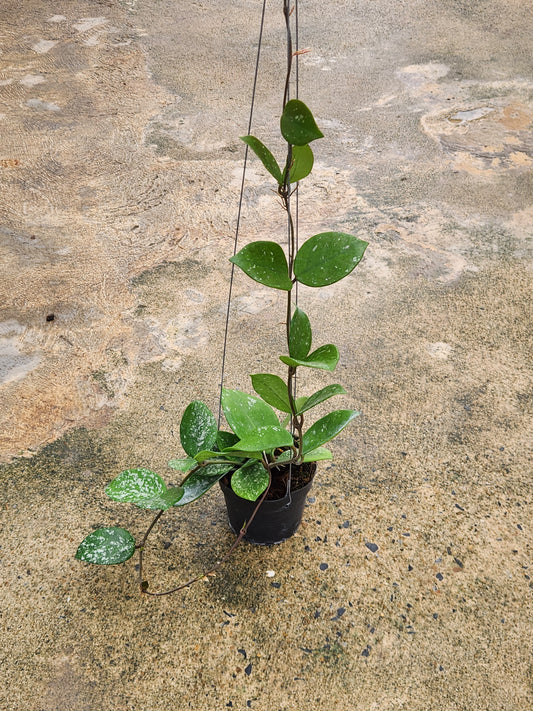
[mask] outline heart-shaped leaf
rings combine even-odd
[[[79,546],[75,555],[76,559],[85,561],[89,563],[104,565],[112,565],[122,563],[131,558],[135,550],[135,540],[131,534],[126,530],[118,527],[112,527],[98,529],[86,537]]]
[[[159,475],[148,469],[138,468],[124,471],[109,484],[105,489],[106,494],[115,501],[135,503],[138,507],[152,510],[167,509],[174,505],[183,495],[182,487],[174,487],[167,489],[166,485]]]
[[[309,320],[306,314],[300,309],[296,307],[290,323],[289,336],[289,353],[292,358],[299,359],[305,359],[309,353],[312,341],[312,332]]]
[[[286,413],[290,413],[291,409],[288,395],[287,384],[278,376],[271,374],[253,374],[251,377],[253,388],[268,404]]]
[[[368,243],[352,235],[338,232],[326,232],[315,235],[307,240],[297,252],[294,263],[294,273],[298,281],[308,286],[315,287],[327,286],[340,280],[346,276],[355,268],[362,258]]]
[[[281,171],[277,162],[270,150],[257,138],[249,135],[249,136],[240,137],[242,141],[249,146],[260,160],[266,169],[276,180],[280,186],[283,182],[283,179]]]
[[[312,141],[323,137],[322,133],[318,128],[314,118],[309,108],[302,102],[298,100],[289,100],[286,105],[280,120],[281,133],[287,142],[296,146],[304,146]]]
[[[254,433],[259,427],[272,426],[279,426],[279,420],[274,410],[265,402],[261,399],[252,395],[247,394],[237,390],[223,389],[222,396],[222,407],[227,421],[232,430],[242,439]]]
[[[328,344],[318,348],[308,356],[302,359],[297,359],[286,356],[280,356],[280,360],[287,365],[294,367],[301,366],[309,367],[333,371],[338,363],[339,357],[338,349],[332,344]]]
[[[213,415],[207,406],[202,401],[193,401],[188,405],[183,414],[180,426],[180,439],[184,450],[190,457],[194,457],[200,451],[206,449],[212,449],[215,444],[218,430],[216,421]]]
[[[252,279],[262,284],[279,290],[290,291],[293,285],[289,275],[287,259],[281,246],[275,242],[265,241],[255,241],[242,248],[235,256],[231,257],[230,261],[238,266]]]
[[[313,152],[308,144],[302,146],[294,145],[292,148],[292,164],[289,173],[289,179],[290,183],[296,183],[309,175],[313,167],[314,159]]]
[[[344,429],[348,423],[361,413],[351,410],[339,410],[330,413],[316,422],[303,434],[302,449],[304,455],[311,452],[332,439]]]
[[[269,474],[261,462],[254,461],[243,466],[232,475],[231,482],[231,487],[236,494],[242,498],[252,501],[256,501],[259,496],[264,492],[268,485],[269,481]]]

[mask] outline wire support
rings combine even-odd
[[[224,383],[227,349],[231,302],[233,287],[235,266],[232,262],[231,270],[226,313],[221,372],[219,395],[218,422],[218,428],[220,428],[222,413],[222,395]],[[263,0],[262,10],[255,67],[247,134],[250,135],[251,131],[259,70],[263,34],[267,0]],[[237,220],[234,240],[233,257],[237,252],[238,242],[242,209],[245,182],[249,150],[246,144],[238,207]]]

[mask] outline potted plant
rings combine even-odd
[[[350,234],[332,231],[310,236],[298,249],[291,207],[291,196],[298,183],[310,174],[313,164],[312,142],[323,137],[309,108],[300,100],[287,100],[292,54],[290,50],[280,130],[286,145],[286,154],[281,166],[270,150],[256,137],[249,135],[242,139],[257,157],[273,179],[288,222],[288,243],[285,249],[275,241],[254,241],[244,247],[229,260],[257,283],[286,293],[285,316],[286,352],[278,356],[284,367],[284,377],[277,373],[255,373],[250,376],[254,395],[235,389],[221,389],[221,405],[228,427],[220,428],[214,415],[202,401],[196,400],[185,407],[180,426],[180,437],[185,456],[170,461],[168,466],[184,474],[180,486],[167,487],[161,476],[147,469],[135,468],[124,471],[105,488],[111,499],[158,512],[139,544],[127,530],[115,527],[99,529],[86,537],[77,550],[76,558],[95,564],[117,564],[126,561],[138,550],[140,559],[139,578],[142,592],[147,592],[148,585],[142,578],[142,554],[150,531],[164,512],[196,501],[219,482],[225,497],[230,523],[238,537],[230,552],[243,537],[255,543],[277,543],[291,536],[299,525],[307,492],[311,485],[318,461],[331,459],[331,453],[325,446],[359,414],[356,410],[334,410],[307,425],[314,407],[345,391],[341,384],[330,384],[311,394],[297,395],[294,382],[299,368],[334,371],[339,359],[338,348],[330,343],[312,349],[312,330],[308,315],[294,302],[297,283],[319,289],[339,281],[352,272],[363,256],[368,243]]]

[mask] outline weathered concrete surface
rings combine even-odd
[[[177,453],[176,423],[186,402],[198,396],[216,407],[223,322],[243,154],[237,139],[246,129],[261,3],[148,0],[3,1],[0,16],[0,226],[2,258],[0,343],[2,491],[2,645],[0,709],[29,711],[105,709],[331,709],[524,711],[531,707],[531,284],[533,87],[530,45],[533,10],[522,2],[483,1],[318,3],[300,3],[300,46],[313,48],[300,62],[300,96],[310,104],[327,138],[316,144],[316,170],[301,187],[301,238],[332,226],[369,238],[369,253],[353,277],[319,294],[304,288],[299,295],[315,326],[315,342],[335,341],[343,354],[337,377],[350,392],[341,405],[360,407],[364,415],[335,444],[335,466],[323,467],[298,536],[268,551],[243,545],[221,575],[176,596],[155,600],[138,597],[133,563],[108,569],[89,568],[72,560],[78,543],[95,526],[117,524],[142,532],[146,516],[105,500],[101,488],[126,465],[148,465],[173,480],[165,462]],[[164,518],[148,560],[159,585],[168,586],[218,559],[231,542],[220,497],[215,495],[189,512]],[[268,290],[236,277],[226,384],[244,387],[249,372],[275,367],[265,335],[281,350],[280,315]],[[273,2],[267,13],[254,133],[275,137],[284,51],[282,17]],[[246,185],[241,240],[281,233],[284,221],[263,171],[252,163]]]

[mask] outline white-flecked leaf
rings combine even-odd
[[[98,529],[86,537],[79,546],[75,555],[76,559],[85,561],[90,563],[104,565],[110,565],[122,563],[131,558],[135,550],[135,540],[127,530],[116,527]]]
[[[256,461],[244,465],[232,475],[231,482],[231,487],[236,494],[242,498],[252,501],[256,501],[259,496],[264,492],[268,485],[269,481],[269,474],[261,462]]]
[[[105,489],[106,494],[112,499],[116,501],[129,502],[135,502],[140,499],[144,499],[152,497],[158,494],[163,494],[166,490],[166,486],[162,478],[157,474],[149,469],[141,468],[128,469],[124,471],[109,484]]]

